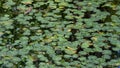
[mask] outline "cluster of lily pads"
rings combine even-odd
[[[120,64],[120,56],[119,52],[120,48],[120,1],[118,0],[0,0],[0,67],[3,68],[114,68],[119,66]]]

